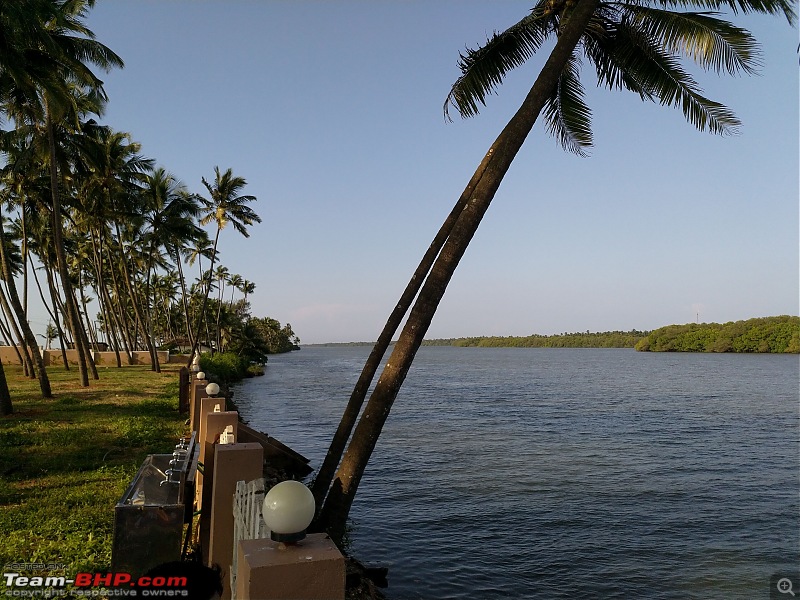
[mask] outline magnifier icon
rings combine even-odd
[[[777,588],[780,593],[784,594],[789,593],[793,598],[795,595],[792,588],[793,586],[792,581],[788,578],[781,578],[777,583]]]

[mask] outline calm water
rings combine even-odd
[[[798,405],[799,365],[797,356],[652,354],[621,350],[486,349],[422,348],[395,404],[355,500],[353,553],[367,562],[390,566],[388,595],[393,599],[609,598],[769,598],[770,575],[800,568],[800,409]],[[235,399],[246,420],[320,464],[369,348],[313,348],[270,358],[266,376],[248,381],[237,388]]]

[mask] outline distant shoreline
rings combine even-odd
[[[661,352],[764,353],[800,353],[800,316],[783,316],[756,318],[722,324],[714,323],[690,323],[683,325],[670,325],[651,331],[639,331],[581,332],[546,335],[535,334],[527,336],[479,336],[423,340],[422,346],[485,347],[555,348],[630,348],[638,351]],[[303,347],[372,347],[374,342],[338,342],[311,344],[304,344]]]

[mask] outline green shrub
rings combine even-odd
[[[216,380],[220,383],[229,384],[239,381],[247,376],[247,372],[250,365],[248,360],[233,353],[217,353],[213,355],[207,354],[201,355],[199,363],[202,371],[206,372],[211,378]]]

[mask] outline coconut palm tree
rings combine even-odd
[[[130,282],[130,275],[125,258],[118,255],[116,263],[125,267],[118,273],[112,269],[110,278],[103,276],[104,267],[115,250],[119,250],[120,224],[140,223],[142,185],[146,175],[153,168],[153,160],[140,155],[141,146],[126,133],[90,121],[84,124],[82,131],[83,135],[77,138],[73,176],[77,189],[75,206],[79,225],[86,231],[91,244],[97,295],[104,313],[107,327],[121,328],[121,314],[110,298],[109,281],[115,286],[122,284],[125,289],[124,293],[117,286],[116,295],[129,294],[140,329],[145,332],[143,311],[137,296],[133,295],[134,287]],[[117,365],[121,365],[118,344],[113,344]],[[130,344],[126,342],[126,348],[130,361]],[[152,344],[148,344],[152,359]],[[112,228],[118,237],[112,234]]]
[[[261,219],[248,204],[257,200],[255,196],[249,195],[240,195],[241,190],[246,186],[246,179],[233,175],[232,169],[228,169],[223,173],[215,166],[215,179],[211,184],[203,177],[202,182],[209,194],[210,198],[199,198],[206,211],[199,223],[204,226],[213,222],[217,225],[211,256],[211,264],[209,271],[213,273],[219,238],[221,231],[230,224],[242,235],[247,238],[249,234],[247,227],[255,223],[260,223]],[[210,289],[210,284],[205,290],[203,301],[195,330],[198,331],[205,315]],[[198,341],[196,338],[189,358],[190,364],[197,349]]]
[[[247,299],[250,294],[254,293],[256,288],[256,284],[246,279],[243,279],[242,286],[241,290],[243,294],[243,301],[247,304]]]
[[[231,294],[229,302],[229,308],[233,309],[233,300],[235,291],[239,291],[242,292],[243,283],[245,281],[240,274],[234,274],[229,277],[228,283],[231,289]]]
[[[720,134],[733,131],[740,124],[733,113],[723,105],[705,97],[696,82],[680,64],[687,57],[705,69],[733,74],[754,72],[757,62],[757,44],[748,31],[706,11],[727,7],[733,12],[757,12],[784,16],[792,25],[795,21],[794,6],[787,0],[700,0],[690,1],[652,0],[613,2],[597,0],[541,0],[522,20],[461,57],[461,74],[445,100],[445,113],[453,105],[463,117],[474,116],[510,70],[524,63],[552,36],[557,41],[522,104],[487,152],[456,206],[457,216],[446,230],[446,238],[425,278],[400,337],[373,391],[340,464],[318,521],[340,543],[349,510],[367,463],[395,399],[448,284],[456,268],[507,171],[543,110],[548,130],[568,150],[581,154],[592,145],[590,110],[584,101],[580,77],[581,57],[594,67],[601,86],[632,91],[644,99],[680,108],[688,121],[698,129]],[[695,6],[700,12],[670,10]]]
[[[4,3],[0,13],[0,24],[11,43],[0,44],[5,47],[0,53],[0,97],[6,107],[13,106],[10,115],[17,124],[26,123],[43,129],[47,141],[54,240],[58,269],[64,291],[68,321],[72,329],[79,355],[79,367],[82,385],[88,385],[86,337],[80,326],[79,313],[71,284],[64,246],[59,164],[56,140],[56,127],[77,127],[81,109],[81,100],[91,97],[99,108],[105,96],[101,82],[87,65],[91,64],[106,70],[123,66],[122,60],[108,48],[94,39],[94,34],[82,23],[95,0],[20,0],[16,3]],[[18,43],[17,49],[8,49]]]
[[[185,281],[182,268],[182,256],[186,254],[190,246],[195,243],[199,247],[204,244],[200,240],[207,239],[207,235],[197,224],[200,208],[197,196],[189,194],[184,184],[160,167],[147,179],[145,198],[147,202],[145,213],[146,226],[145,239],[151,250],[152,257],[158,248],[163,248],[177,268],[177,281],[183,290],[184,308],[188,308],[185,302]]]

